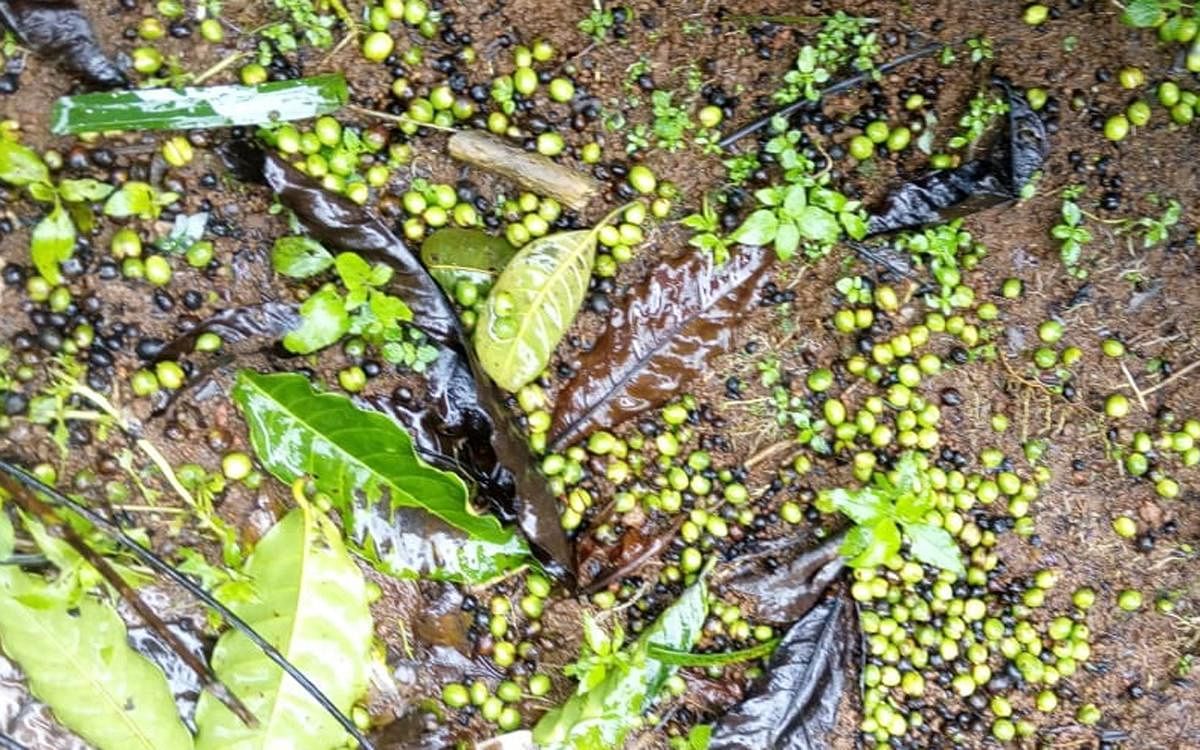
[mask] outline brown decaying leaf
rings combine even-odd
[[[658,265],[646,280],[632,290],[626,305],[614,313],[607,328],[588,353],[581,357],[581,366],[560,394],[552,428],[551,450],[561,449],[594,429],[609,428],[668,401],[685,385],[710,368],[713,358],[732,347],[736,328],[762,285],[769,279],[775,256],[770,248],[744,247],[723,265],[715,265],[707,254],[690,249],[675,259]]]
[[[796,545],[791,539],[781,539],[760,551],[755,550],[745,557],[732,576],[724,581],[725,589],[745,599],[750,614],[754,620],[777,625],[785,625],[796,621],[806,613],[845,568],[845,561],[839,553],[844,535],[839,535],[824,542],[820,546],[797,553],[786,548]],[[787,558],[768,571],[763,569],[757,560],[769,554],[776,558]]]
[[[1049,149],[1045,126],[1023,95],[1006,80],[997,77],[992,83],[1005,93],[1009,104],[1009,112],[1003,133],[999,134],[983,156],[951,169],[933,171],[890,192],[879,210],[869,218],[868,225],[869,236],[943,222],[1016,199],[1024,187],[1042,166]]]
[[[853,607],[844,594],[837,594],[818,604],[790,629],[770,659],[766,677],[751,697],[728,711],[713,727],[708,750],[824,750],[830,746],[829,742],[846,682],[847,663],[854,641],[852,622]]]

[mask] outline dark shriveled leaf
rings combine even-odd
[[[504,406],[502,394],[480,369],[464,337],[456,312],[428,271],[400,238],[366,209],[321,188],[319,184],[278,158],[241,141],[222,150],[227,165],[242,179],[266,184],[311,235],[331,250],[357,252],[365,257],[388,264],[395,271],[387,290],[405,301],[412,311],[414,323],[443,349],[436,366],[427,374],[430,408],[419,415],[420,430],[410,418],[397,417],[413,432],[419,446],[434,441],[419,434],[425,431],[461,436],[477,473],[478,491],[505,520],[513,519],[553,572],[574,575],[573,549],[560,524],[557,504],[520,431]]]
[[[875,235],[947,221],[1018,198],[1022,187],[1032,180],[1047,156],[1049,145],[1044,124],[1022,94],[1004,79],[996,78],[992,83],[1005,92],[1010,107],[1004,132],[998,135],[985,155],[953,169],[935,171],[897,188],[886,197],[880,211],[872,215],[868,222],[868,235]]]
[[[714,265],[708,255],[691,251],[658,266],[645,281],[631,291],[628,303],[616,312],[590,352],[581,357],[581,367],[559,395],[553,426],[551,448],[559,449],[594,429],[611,427],[668,401],[682,386],[707,370],[713,357],[728,350],[734,339],[736,323],[745,316],[747,307],[770,276],[774,254],[769,248],[745,247],[724,265]]]
[[[796,554],[767,572],[755,560],[769,554],[777,558],[784,557],[787,553],[783,546],[795,546],[791,540],[782,540],[764,549],[752,551],[732,577],[724,582],[725,588],[747,600],[750,615],[754,620],[777,625],[785,625],[794,622],[804,615],[843,571],[846,561],[839,553],[844,538],[840,534],[815,548]]]
[[[845,687],[847,663],[854,637],[850,616],[853,609],[844,596],[835,596],[817,605],[790,629],[771,658],[765,682],[755,695],[732,709],[714,725],[708,750],[824,750],[830,746],[829,736],[836,722],[837,712]]]
[[[223,351],[237,354],[258,351],[274,344],[287,332],[296,328],[300,324],[299,305],[274,301],[268,301],[259,304],[221,310],[182,335],[172,340],[158,355],[157,359],[180,359],[192,351],[198,338],[205,333],[211,332],[221,337]]]
[[[117,66],[99,47],[88,19],[73,0],[0,0],[0,21],[11,30],[24,45],[41,56],[56,62],[64,68],[76,73],[93,85],[105,88],[110,88],[127,85],[127,79]]]

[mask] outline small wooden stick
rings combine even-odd
[[[1186,366],[1159,383],[1147,389],[1140,391],[1141,395],[1148,395],[1157,391],[1163,388],[1172,382],[1184,376],[1200,366],[1200,361],[1196,361]]]
[[[542,155],[525,151],[510,144],[498,137],[481,130],[466,130],[455,133],[448,139],[448,150],[451,157],[481,169],[495,173],[537,194],[553,197],[571,209],[582,211],[600,194],[602,187],[598,181],[577,171],[561,165]]]
[[[1150,413],[1142,391],[1138,387],[1126,364],[1122,361],[1120,364],[1122,371],[1126,378],[1130,388],[1132,389],[1144,413]]]

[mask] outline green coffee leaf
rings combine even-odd
[[[1122,21],[1127,24],[1139,28],[1149,28],[1157,25],[1162,14],[1162,10],[1160,0],[1129,0],[1122,16]]]
[[[852,491],[841,488],[820,491],[818,507],[825,512],[840,511],[858,524],[868,524],[885,512],[887,505],[886,497],[870,487]]]
[[[622,747],[627,733],[640,723],[642,713],[650,708],[650,703],[677,667],[659,660],[647,652],[652,645],[680,651],[689,651],[699,638],[707,612],[707,588],[702,579],[686,590],[635,642],[626,668],[609,669],[600,683],[586,692],[572,696],[566,703],[544,715],[533,730],[533,738],[538,747],[548,750],[599,750]]]
[[[27,189],[31,197],[40,202],[47,203],[54,203],[57,199],[57,193],[54,187],[48,182],[36,182],[28,184]]]
[[[0,138],[0,179],[12,185],[20,187],[36,183],[48,183],[50,179],[49,170],[36,152],[16,142]]]
[[[333,522],[308,505],[291,511],[261,539],[243,571],[250,578],[256,596],[229,606],[275,647],[322,691],[338,709],[347,714],[366,690],[373,627],[363,575],[349,555]],[[219,679],[244,702],[260,723],[250,729],[208,692],[203,693],[196,709],[197,750],[270,750],[276,748],[327,750],[345,746],[349,738],[338,722],[241,632],[230,628],[219,640],[213,652],[212,665]]]
[[[308,354],[329,346],[341,339],[350,330],[350,319],[344,302],[336,289],[327,285],[309,297],[300,307],[301,321],[299,327],[283,336],[283,345],[288,351],[299,354]]]
[[[0,566],[0,641],[6,654],[22,668],[34,696],[48,704],[57,720],[99,750],[192,750],[192,738],[182,723],[165,677],[159,668],[128,645],[125,625],[113,607],[88,595],[75,600],[37,576],[30,575],[13,566]]]
[[[276,272],[292,278],[302,279],[311,277],[328,269],[334,262],[333,256],[317,241],[305,236],[289,236],[277,239],[274,244],[272,254],[273,267]]]
[[[88,132],[152,130],[185,130],[243,125],[265,125],[286,121],[311,118],[336,111],[348,101],[348,87],[341,73],[284,81],[274,81],[256,85],[229,85],[204,87],[162,88],[100,92],[60,98],[54,103],[51,114],[51,131],[56,134]]]
[[[865,218],[858,212],[847,211],[839,214],[839,220],[847,235],[853,239],[858,240],[865,238],[869,229]]]
[[[372,269],[371,265],[357,254],[352,252],[343,252],[336,256],[334,263],[337,272],[347,290],[352,292],[371,285]]]
[[[747,648],[717,653],[697,653],[651,644],[648,649],[648,655],[666,664],[691,667],[703,667],[720,666],[759,659],[769,656],[779,643],[779,638],[773,638],[766,641]]]
[[[446,293],[452,295],[458,282],[467,282],[480,286],[491,285],[517,252],[504,238],[491,235],[477,229],[444,228],[434,231],[421,245],[421,258],[424,265]]]
[[[832,244],[837,242],[840,237],[841,229],[836,217],[827,210],[817,206],[809,205],[800,210],[796,217],[796,224],[801,234],[806,239],[823,244]]]
[[[799,246],[800,240],[800,231],[794,223],[787,222],[779,225],[774,242],[774,248],[776,253],[780,259],[786,261],[793,257]]]
[[[848,532],[842,549],[845,556],[850,557],[849,564],[853,567],[871,568],[880,565],[899,550],[901,542],[900,529],[891,518],[880,518],[869,524],[857,525]]]
[[[132,216],[145,220],[152,220],[158,218],[162,208],[178,200],[179,194],[172,192],[160,192],[148,183],[137,181],[128,181],[108,197],[103,210],[106,215],[117,218],[123,218]]]
[[[51,285],[59,285],[62,281],[59,264],[71,257],[77,236],[74,224],[62,205],[56,203],[51,212],[36,225],[32,233],[31,244],[32,260],[40,275]]]
[[[180,254],[185,253],[202,238],[206,228],[209,215],[205,212],[199,212],[191,215],[181,214],[177,215],[171,230],[167,236],[158,239],[155,244],[163,252],[173,254]]]
[[[316,392],[305,377],[295,374],[260,375],[246,369],[239,373],[233,395],[248,424],[252,445],[267,470],[287,484],[300,477],[312,477],[320,491],[328,494],[338,510],[349,511],[358,499],[384,502],[387,507],[418,507],[479,539],[503,545],[514,535],[491,516],[478,514],[468,506],[468,490],[458,476],[431,467],[416,456],[411,437],[400,425],[382,413],[360,409],[342,395]]]

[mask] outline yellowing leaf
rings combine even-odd
[[[128,646],[125,625],[112,607],[86,595],[74,603],[41,579],[9,566],[0,567],[0,640],[6,653],[25,672],[32,694],[49,705],[58,721],[99,750],[191,750],[192,738],[180,720],[168,683],[159,668]]]
[[[475,350],[486,373],[501,387],[509,391],[516,391],[539,376],[549,362],[555,349],[574,319],[584,300],[595,258],[598,229],[558,233],[534,240],[519,251],[500,274],[480,314],[474,337]]]
[[[245,571],[252,581],[256,595],[252,600],[231,605],[233,610],[277,649],[345,714],[365,692],[373,625],[368,607],[365,580],[346,550],[334,524],[310,506],[293,510],[267,533],[249,559]],[[229,630],[218,640],[211,663],[218,677],[241,699],[260,722],[257,728],[248,728],[211,694],[203,693],[196,711],[197,750],[281,750],[285,748],[324,750],[344,746],[348,738],[343,728],[294,680],[287,676],[239,631]]]

